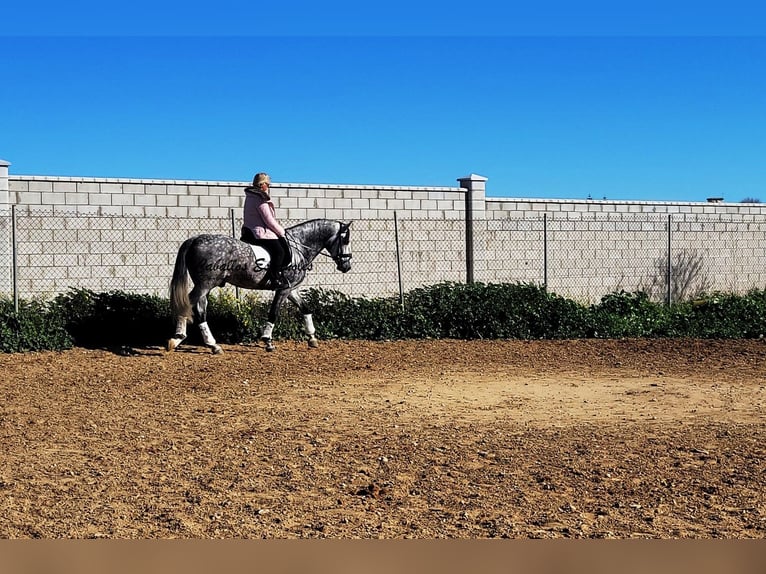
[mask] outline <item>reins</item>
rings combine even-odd
[[[333,244],[338,244],[337,255],[334,256],[323,248],[318,251],[317,255],[323,255],[332,259],[335,260],[336,258],[341,261],[352,259],[352,254],[345,254],[341,253],[341,232],[337,233]],[[309,246],[293,237],[286,234],[285,237],[291,246],[291,250],[295,246],[301,247],[301,253],[305,253],[305,250],[310,250]],[[311,262],[307,262],[301,269],[310,270],[313,266]],[[303,258],[305,262],[305,254]]]

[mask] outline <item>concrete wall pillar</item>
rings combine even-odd
[[[0,159],[0,210],[4,210],[10,206],[9,170],[10,162]]]
[[[474,283],[475,263],[474,226],[475,221],[485,219],[485,190],[487,178],[476,174],[471,174],[456,180],[460,183],[460,187],[466,190],[465,212],[466,234],[466,283]]]
[[[457,179],[460,187],[466,190],[466,208],[470,210],[473,215],[473,220],[485,219],[486,182],[489,178],[476,174],[472,174]]]

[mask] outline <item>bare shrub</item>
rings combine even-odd
[[[670,278],[670,300],[675,302],[694,298],[707,291],[711,288],[712,282],[707,275],[703,256],[695,249],[686,249],[675,252],[671,263]],[[668,260],[666,255],[655,260],[653,268],[655,274],[644,282],[642,289],[652,300],[662,300],[666,298],[668,291],[667,270]]]

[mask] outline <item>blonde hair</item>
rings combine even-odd
[[[256,174],[253,180],[253,186],[258,187],[262,183],[266,183],[270,185],[271,181],[270,176],[266,173],[261,172]]]

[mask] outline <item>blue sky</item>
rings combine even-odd
[[[459,2],[292,2],[263,8],[259,2],[153,3],[135,2],[14,3],[4,9],[0,33],[2,89],[0,95],[0,158],[11,162],[11,174],[247,181],[258,171],[268,171],[275,181],[430,186],[455,186],[457,178],[474,172],[485,176],[490,196],[695,201],[722,195],[728,202],[750,197],[766,199],[766,10],[754,2],[553,2],[517,3]]]

